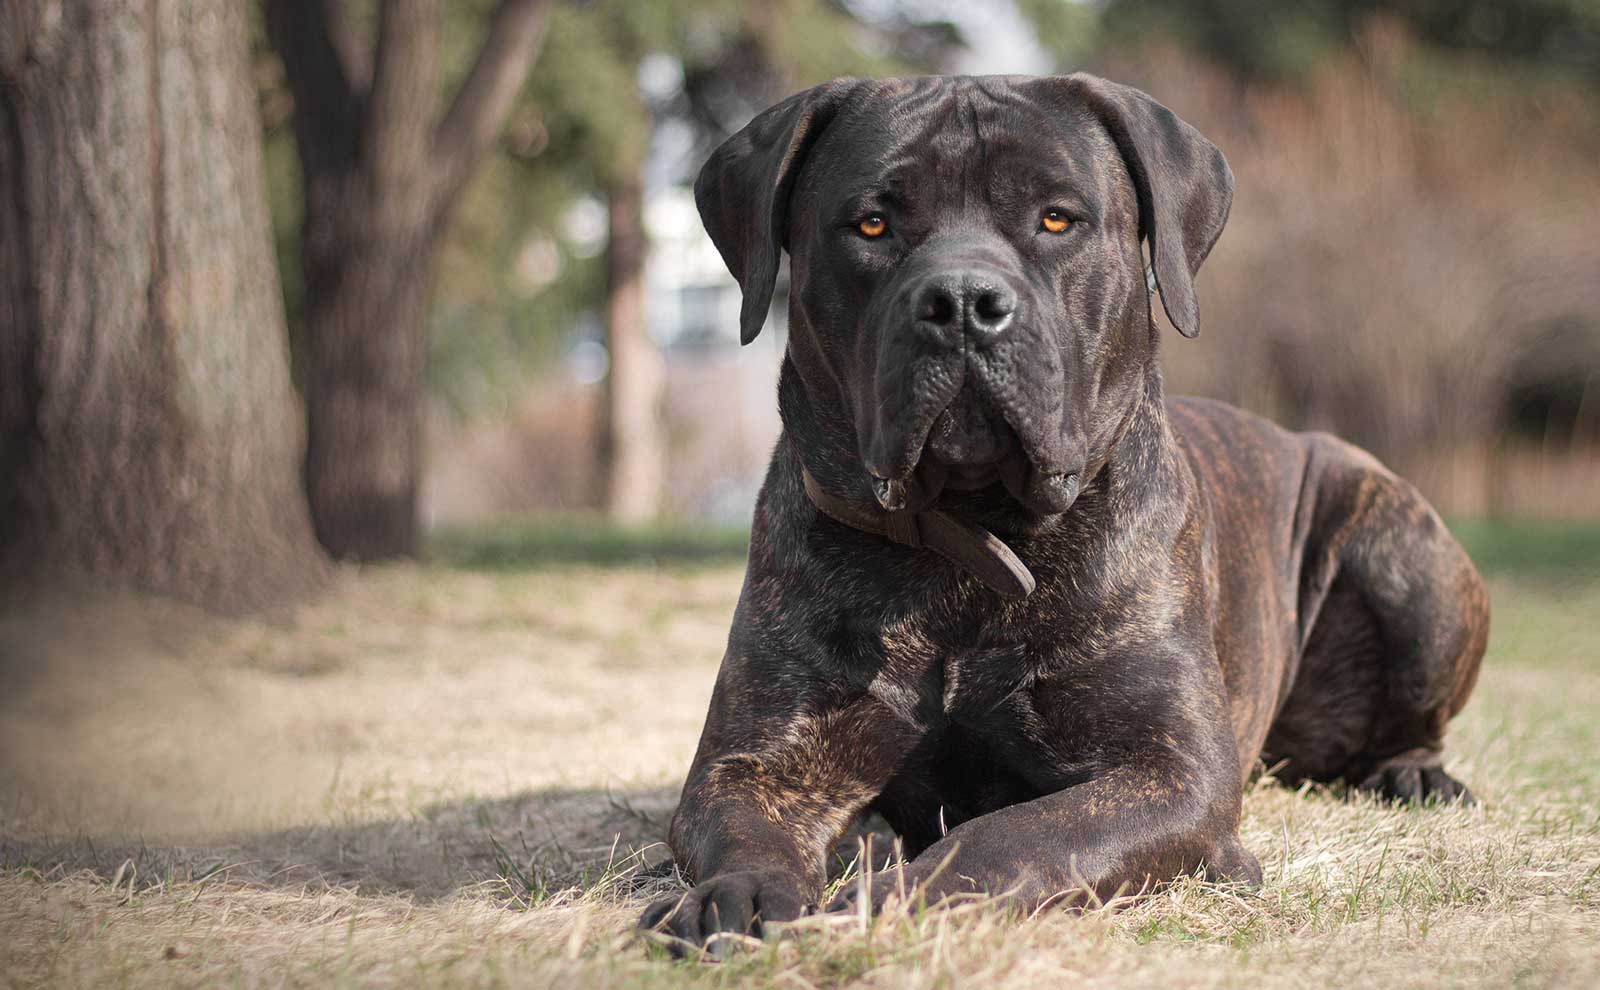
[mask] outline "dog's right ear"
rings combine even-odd
[[[1140,235],[1149,241],[1155,285],[1170,320],[1185,338],[1199,334],[1199,313],[1193,279],[1221,233],[1231,208],[1235,179],[1222,152],[1194,128],[1141,91],[1080,72],[1071,76],[1045,78],[1043,85],[1072,92],[1083,100],[1110,134],[1133,181],[1140,208]]]
[[[701,170],[695,183],[695,200],[705,228],[742,290],[740,334],[743,345],[759,335],[772,301],[782,249],[786,246],[789,197],[807,153],[859,80],[839,79],[796,94],[756,116],[746,127],[719,146]]]

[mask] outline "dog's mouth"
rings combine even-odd
[[[1025,508],[1041,516],[1066,512],[1076,500],[1081,482],[1081,470],[1055,463],[1063,458],[1040,458],[1003,412],[968,383],[931,421],[919,452],[908,468],[897,473],[869,467],[873,488],[881,507],[889,511],[919,511],[933,506],[944,492],[972,492],[999,486]]]

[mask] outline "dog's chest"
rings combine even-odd
[[[880,638],[884,662],[867,689],[905,720],[930,728],[943,724],[993,720],[1006,717],[1001,710],[1014,707],[1040,675],[1034,653],[1025,641],[1011,641],[978,635],[941,635],[921,623],[901,622],[885,627]]]

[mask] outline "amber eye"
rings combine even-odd
[[[887,226],[885,218],[880,215],[870,215],[859,222],[857,230],[866,238],[878,238],[886,232]]]
[[[1044,212],[1041,217],[1041,226],[1043,230],[1052,233],[1062,233],[1069,227],[1071,220],[1061,211],[1052,209]]]

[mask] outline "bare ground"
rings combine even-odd
[[[115,599],[38,600],[0,622],[0,983],[19,986],[194,985],[747,986],[1572,986],[1600,986],[1600,682],[1600,582],[1496,578],[1496,632],[1477,696],[1454,730],[1452,764],[1485,800],[1482,808],[1393,809],[1328,791],[1292,792],[1265,780],[1248,796],[1244,835],[1268,871],[1264,890],[1251,894],[1189,880],[1111,911],[1019,918],[982,902],[879,919],[813,919],[721,963],[674,963],[630,933],[645,900],[676,885],[659,843],[694,746],[740,580],[737,566],[595,568],[564,565],[517,573],[406,566],[348,572],[322,602],[259,621],[225,621],[170,606]]]

